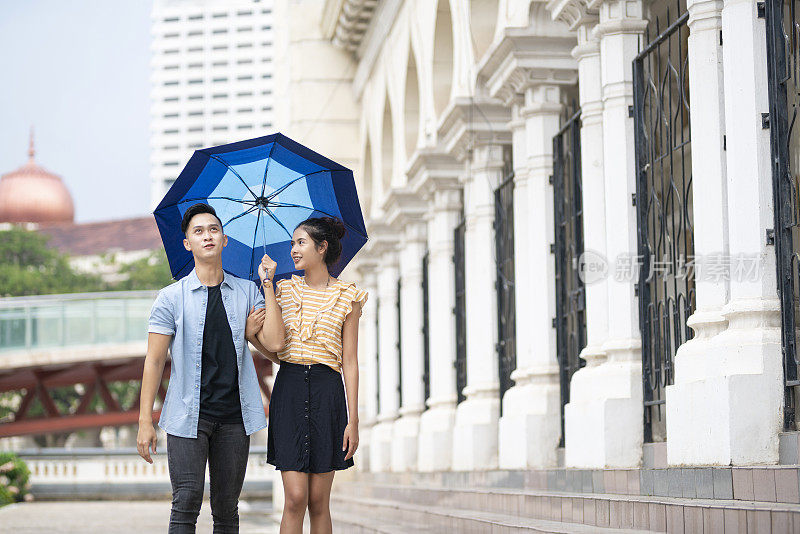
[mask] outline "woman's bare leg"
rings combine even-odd
[[[281,471],[284,490],[284,505],[280,528],[280,534],[302,534],[304,516],[309,500],[309,474],[295,471]]]
[[[309,484],[308,503],[311,530],[311,534],[332,534],[332,525],[330,513],[330,495],[335,471],[331,471],[327,473],[314,473],[310,474]]]

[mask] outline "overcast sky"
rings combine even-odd
[[[75,201],[77,222],[116,219],[150,213],[149,153],[148,140],[150,34],[150,0],[2,0],[0,6],[0,175],[25,164],[30,126],[35,126],[37,162],[63,178]]]

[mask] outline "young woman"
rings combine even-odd
[[[302,533],[305,510],[309,511],[312,532],[322,534],[332,530],[329,506],[330,494],[335,471],[351,467],[358,444],[358,364],[357,359],[358,321],[369,294],[352,284],[331,277],[327,268],[339,259],[342,247],[340,241],[345,232],[344,224],[336,218],[307,218],[293,232],[291,254],[295,267],[305,274],[277,282],[275,292],[281,309],[286,332],[286,347],[277,354],[280,364],[273,388],[269,410],[267,461],[281,471],[285,498],[280,533]]]

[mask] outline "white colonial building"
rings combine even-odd
[[[273,133],[273,72],[274,68],[273,11],[272,0],[154,0],[152,12],[151,109],[151,203],[154,208],[175,180],[194,150]]]
[[[798,382],[796,334],[798,300],[798,146],[795,122],[800,55],[794,0],[549,0],[282,0],[275,7],[289,17],[280,42],[307,73],[277,66],[283,114],[278,129],[354,166],[370,239],[350,271],[371,294],[360,323],[361,440],[357,483],[335,498],[343,509],[391,513],[378,500],[346,505],[355,496],[425,504],[426,512],[396,505],[397,517],[456,530],[476,527],[443,510],[436,521],[437,491],[500,485],[539,491],[530,504],[498,505],[493,512],[535,519],[698,532],[730,509],[747,524],[800,525],[798,487],[798,463],[794,389]],[[306,109],[297,89],[324,78],[330,87]],[[733,500],[784,503],[786,508],[747,508]],[[446,506],[478,511],[470,496],[458,496]],[[413,492],[402,484],[425,485],[427,493]],[[311,120],[317,121],[313,138],[305,137]]]

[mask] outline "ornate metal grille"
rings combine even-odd
[[[380,393],[381,389],[380,384],[380,324],[379,316],[380,312],[380,297],[376,297],[375,327],[375,349],[376,353],[375,357],[376,361],[375,375],[376,389],[376,415],[380,413],[381,396]]]
[[[467,383],[466,352],[466,299],[465,276],[465,236],[466,224],[462,213],[462,219],[460,223],[454,230],[454,254],[453,258],[455,277],[455,304],[454,308],[455,320],[456,352],[456,358],[454,363],[457,395],[457,403],[461,402],[466,399],[463,391]]]
[[[398,397],[398,406],[403,407],[402,384],[402,372],[403,368],[402,361],[402,345],[401,340],[402,316],[401,297],[402,279],[398,277],[396,288],[396,299],[397,321],[397,344],[396,342],[397,358],[398,381],[397,385]]]
[[[554,249],[555,261],[555,278],[556,316],[553,321],[556,331],[561,403],[561,435],[560,446],[564,446],[564,407],[569,401],[571,376],[586,363],[579,355],[586,344],[585,286],[579,270],[579,261],[584,249],[583,226],[580,120],[580,110],[566,117],[559,132],[553,139],[553,172],[555,231]]]
[[[784,425],[787,431],[796,430],[797,388],[800,384],[798,369],[797,339],[798,309],[800,301],[800,203],[797,198],[800,193],[800,139],[797,126],[798,110],[800,103],[800,25],[800,3],[796,0],[766,0],[765,5],[768,69],[769,112],[768,121],[770,131],[774,210],[774,239],[779,298],[781,303],[783,361],[785,390]]]
[[[665,387],[673,382],[673,357],[678,347],[694,336],[685,322],[696,306],[693,270],[685,268],[694,257],[687,47],[689,30],[687,25],[688,13],[678,8],[679,16],[673,20],[668,9],[665,24],[658,17],[653,20],[654,37],[648,28],[646,45],[633,61],[636,185],[637,231],[639,270],[637,286],[642,344],[645,442],[666,440],[666,422],[664,417]]]
[[[429,252],[426,251],[422,259],[422,287],[423,309],[423,323],[422,327],[423,343],[423,372],[424,396],[426,402],[430,396],[430,354],[429,341],[430,337],[429,316],[429,302],[428,298],[429,280],[429,273],[428,269],[429,261]],[[427,407],[427,402],[424,406]]]
[[[496,279],[498,342],[496,347],[499,367],[499,393],[501,401],[504,394],[513,384],[511,374],[516,368],[514,262],[514,236],[513,203],[514,178],[511,147],[506,146],[503,151],[504,167],[502,183],[494,190],[495,219],[494,219],[496,263]],[[500,402],[500,412],[502,415],[502,402]]]

